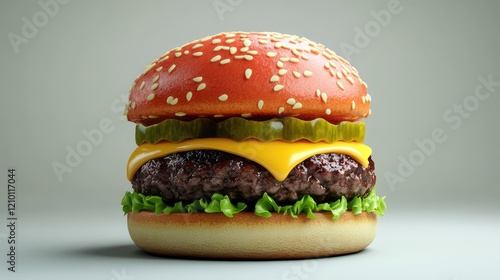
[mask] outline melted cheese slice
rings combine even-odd
[[[238,142],[230,139],[222,138],[205,138],[201,139],[190,139],[178,143],[162,142],[155,144],[144,143],[137,147],[130,156],[127,167],[127,178],[132,181],[134,175],[141,166],[151,159],[159,158],[170,154],[194,150],[219,150],[246,158],[261,165],[269,171],[277,180],[282,181],[287,177],[289,173],[297,164],[314,155],[325,153],[338,153],[348,155],[357,161],[365,167],[368,167],[368,158],[372,152],[371,148],[363,144],[354,142],[345,142],[339,141],[332,143],[322,143],[324,142],[313,143],[306,141],[299,141],[291,143],[280,141],[263,142],[252,139]]]

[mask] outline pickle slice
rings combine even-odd
[[[337,125],[332,124],[325,120],[320,118],[310,121],[305,121],[292,117],[288,117],[263,121],[254,121],[237,117],[233,117],[215,124],[211,119],[199,118],[189,122],[172,119],[168,119],[154,125],[146,126],[139,124],[136,127],[136,144],[139,145],[145,142],[155,144],[164,140],[172,142],[179,142],[186,139],[197,138],[207,138],[211,137],[228,138],[238,141],[254,138],[265,142],[277,140],[292,142],[303,139],[313,142],[325,141],[330,143],[338,140],[349,142],[355,141],[361,143],[363,142],[365,134],[365,123],[342,122]]]
[[[203,118],[199,118],[192,121],[182,121],[174,119],[168,119],[154,125],[149,126],[145,126],[141,124],[136,125],[135,136],[137,146],[145,142],[155,144],[162,140],[166,140],[172,142],[178,142],[192,138],[201,138],[216,137],[216,127],[214,122],[209,119]]]
[[[337,125],[332,124],[325,120],[320,118],[310,121],[305,121],[292,117],[288,117],[263,121],[255,121],[247,120],[242,118],[234,117],[217,123],[217,130],[216,137],[224,137],[239,141],[251,138],[255,138],[264,141],[282,140],[292,142],[303,139],[313,142],[317,142],[321,141],[332,142],[341,140],[348,142],[356,141],[362,143],[365,135],[365,123],[342,122]]]

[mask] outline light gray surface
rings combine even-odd
[[[161,275],[165,278],[196,275],[212,279],[219,274],[224,278],[239,276],[243,279],[267,277],[274,279],[319,279],[323,277],[349,279],[371,274],[373,279],[479,279],[495,279],[495,260],[499,259],[500,170],[499,157],[498,107],[500,103],[500,38],[498,34],[500,3],[495,1],[369,1],[350,3],[335,1],[251,1],[247,0],[183,1],[59,1],[0,1],[0,180],[2,186],[0,196],[0,274],[2,279],[30,279],[39,274],[57,279],[146,279],[152,275]],[[122,194],[131,188],[125,177],[125,164],[134,146],[134,126],[121,118],[123,102],[134,79],[146,65],[167,50],[204,36],[232,30],[257,31],[274,31],[299,35],[323,44],[345,57],[358,69],[373,99],[372,116],[368,119],[366,143],[373,148],[379,194],[386,195],[389,208],[386,217],[381,218],[377,238],[367,251],[355,255],[310,261],[258,262],[224,262],[157,259],[140,253],[132,247],[119,206]],[[6,256],[7,244],[7,168],[17,169],[18,273],[7,272]],[[103,121],[108,129],[84,157],[59,178],[53,170],[54,162],[65,163],[68,152],[86,140],[85,132],[95,131]]]

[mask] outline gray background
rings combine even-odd
[[[500,254],[499,232],[500,164],[498,109],[500,102],[500,35],[500,1],[390,1],[258,1],[242,0],[188,1],[0,1],[0,243],[0,273],[2,279],[35,279],[40,276],[56,279],[147,279],[153,276],[167,279],[185,277],[261,279],[357,279],[361,277],[380,279],[498,279],[497,264]],[[378,177],[377,186],[380,195],[387,195],[388,212],[379,222],[379,232],[371,246],[361,253],[347,256],[304,261],[245,262],[201,261],[154,258],[135,249],[128,235],[119,203],[124,191],[132,189],[125,177],[125,164],[134,147],[134,125],[122,119],[121,111],[130,86],[143,67],[169,49],[208,35],[234,30],[255,31],[273,31],[299,35],[324,44],[349,60],[359,71],[373,99],[371,116],[367,121],[366,143],[372,147]],[[8,272],[6,260],[7,240],[7,168],[17,169],[18,264],[16,273]],[[53,167],[54,162],[65,164],[68,149],[74,149],[86,139],[85,132],[95,131],[104,120],[111,127],[78,163],[58,179]],[[440,143],[428,144],[435,130],[441,131]],[[482,86],[481,79],[490,80],[489,88]],[[11,43],[13,34],[24,39]],[[391,18],[379,19],[388,10]],[[423,152],[417,143],[427,143]],[[474,96],[479,86],[480,97]],[[227,9],[218,12],[215,6]]]

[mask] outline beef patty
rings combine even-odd
[[[374,170],[374,163],[370,156],[368,169],[364,167],[359,163],[347,155],[334,153],[317,155],[310,157],[293,168],[286,179],[280,182],[274,178],[272,174],[260,165],[245,158],[215,150],[198,150],[171,154],[161,158],[150,160],[137,171],[132,181],[133,189],[137,192],[147,195],[161,196],[166,203],[181,201],[188,203],[201,198],[208,200],[215,193],[226,195],[234,202],[243,202],[253,205],[266,191],[279,205],[292,204],[308,193],[318,203],[335,201],[343,196],[349,200],[357,196],[366,197],[374,186],[376,181]]]

